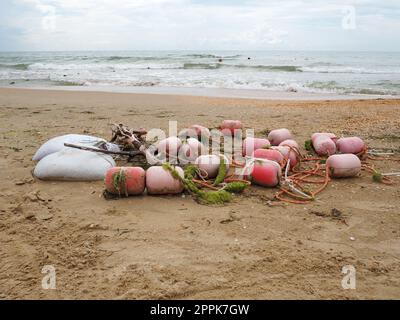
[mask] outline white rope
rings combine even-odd
[[[385,176],[400,176],[400,172],[393,172],[389,173],[383,173],[380,175]]]
[[[291,179],[289,178],[288,177],[288,173],[290,166],[290,159],[288,159],[288,161],[286,165],[285,172],[284,184],[288,186],[289,189],[293,192],[297,193],[303,197],[307,199],[312,199],[314,198],[306,194],[300,190],[295,187]]]

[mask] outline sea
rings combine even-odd
[[[171,88],[176,91],[186,92],[192,90],[237,90],[283,93],[309,93],[343,95],[394,97],[400,95],[400,52],[362,52],[302,51],[88,51],[76,52],[0,52],[0,87],[71,88],[106,88],[112,91],[122,87],[128,90],[144,92],[159,89],[162,93],[165,88]]]

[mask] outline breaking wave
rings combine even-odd
[[[215,64],[203,63],[184,63],[183,67],[181,68],[186,69],[218,69],[222,67],[223,66],[222,64],[218,64],[214,63]]]
[[[0,69],[6,69],[23,70],[28,70],[30,64],[0,64]]]

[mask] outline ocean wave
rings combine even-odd
[[[102,61],[127,61],[131,62],[138,61],[152,61],[152,60],[156,61],[160,60],[164,60],[165,58],[158,57],[152,56],[110,56],[108,57],[98,57],[95,59]]]
[[[84,86],[85,84],[81,82],[73,81],[65,81],[59,80],[61,81],[53,80],[52,79],[51,83],[56,86]]]
[[[213,64],[207,63],[184,63],[182,69],[218,69],[222,67],[224,66],[221,64],[211,63]]]
[[[325,62],[321,61],[319,62],[315,62],[308,65],[305,67],[341,67],[344,65],[342,64],[335,63],[329,62]]]
[[[242,65],[232,65],[233,67],[238,68],[245,68],[263,71],[269,71],[280,72],[278,71],[287,72],[300,72],[304,71],[299,66],[289,65],[246,65],[240,64]]]
[[[367,69],[359,67],[333,67],[335,66],[329,67],[330,66],[322,67],[311,67],[307,66],[309,67],[301,67],[302,71],[312,73],[330,73],[334,74],[338,73],[351,74],[400,74],[400,69],[381,70],[373,69]]]
[[[183,65],[183,69],[210,69],[229,68],[248,69],[261,71],[286,72],[302,72],[301,68],[297,66],[285,65],[256,65],[234,64],[212,63],[186,63]]]
[[[213,58],[215,59],[220,58],[222,57],[211,54],[186,54],[183,56],[193,58]]]
[[[23,70],[28,70],[30,64],[26,64],[20,63],[22,64],[0,64],[0,69],[7,69],[20,70],[25,71]]]
[[[239,54],[235,55],[223,55],[205,54],[185,54],[184,57],[195,58],[206,59],[204,58],[213,59],[233,59],[241,57],[242,55]]]
[[[341,90],[346,88],[342,86],[341,86],[335,81],[326,81],[328,82],[320,81],[314,81],[307,85],[308,87],[316,89],[322,89],[337,90]]]

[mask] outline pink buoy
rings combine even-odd
[[[290,168],[292,168],[296,166],[298,162],[299,158],[299,157],[296,151],[287,146],[272,146],[271,149],[279,151],[282,155],[284,159],[290,159]]]
[[[359,174],[361,170],[361,161],[356,155],[352,154],[335,154],[337,155],[332,155],[327,159],[326,164],[329,171],[329,175],[334,178],[353,177]]]
[[[177,179],[175,179],[169,171],[161,166],[153,166],[148,168],[146,172],[146,181],[147,193],[155,195],[160,194],[177,194],[183,191],[184,187],[181,181]],[[184,173],[181,167],[175,167],[174,168],[183,179]]]
[[[194,130],[199,140],[204,139],[209,139],[210,135],[210,130],[207,128],[203,126],[199,125],[193,125],[188,129],[190,129]]]
[[[286,146],[291,147],[295,149],[299,150],[299,146],[297,142],[296,141],[291,139],[288,139],[283,141],[278,145],[281,146]]]
[[[140,167],[113,167],[108,170],[105,177],[105,181],[106,189],[109,193],[113,194],[124,195],[139,195],[143,193],[145,189],[145,178],[146,174],[144,170]]]
[[[277,186],[280,182],[281,174],[281,168],[279,164],[274,161],[266,160],[255,160],[253,168],[251,174],[251,178],[252,182],[258,185],[266,187],[273,187]]]
[[[254,150],[271,147],[270,146],[270,141],[268,140],[269,139],[248,137],[243,140],[243,146],[242,150],[243,156],[250,155],[254,152]]]
[[[179,150],[179,162],[183,164],[192,163],[198,158],[198,156],[202,155],[207,153],[207,149],[201,142],[194,138],[188,138],[187,140],[182,143],[182,145]]]
[[[328,156],[336,153],[336,145],[334,141],[330,138],[329,137],[324,135],[320,135],[320,136],[315,137],[312,143],[313,143],[313,147],[315,151],[318,155],[328,155]]]
[[[253,152],[253,157],[256,158],[267,159],[273,161],[274,161],[280,164],[283,162],[284,158],[284,157],[281,152],[277,151],[279,150],[269,149],[258,149]]]
[[[216,155],[203,155],[198,157],[195,161],[195,165],[200,169],[202,173],[206,173],[208,178],[212,179],[216,177],[218,174],[220,163],[220,156]],[[228,171],[229,168],[229,163],[228,159],[224,156],[226,167]]]
[[[171,136],[158,142],[157,144],[157,148],[158,154],[160,154],[166,158],[168,159],[171,157],[177,157],[178,155],[179,150],[182,144],[182,142],[179,138],[175,136]]]
[[[237,130],[241,130],[243,126],[242,125],[241,121],[237,120],[224,120],[221,125],[220,128],[222,133],[226,135],[234,135],[236,129]]]
[[[289,139],[292,139],[292,135],[290,131],[288,129],[284,128],[280,129],[276,129],[271,131],[268,135],[268,139],[271,143],[271,145],[276,146],[277,146],[282,142]]]
[[[314,140],[319,137],[322,136],[327,137],[331,139],[335,142],[336,142],[337,138],[336,134],[323,132],[321,133],[318,132],[313,134],[312,133],[311,140],[314,144]]]
[[[366,147],[364,141],[358,137],[344,137],[346,138],[341,138],[336,141],[336,146],[339,153],[345,154],[349,153],[354,154],[358,154],[364,151]]]

